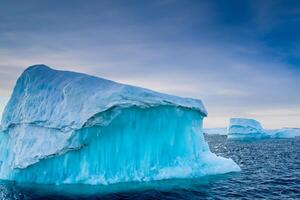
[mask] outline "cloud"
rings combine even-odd
[[[275,107],[284,110],[288,113],[288,109],[299,108],[300,97],[297,86],[300,80],[300,70],[286,60],[291,54],[281,49],[274,48],[260,36],[273,30],[273,25],[265,31],[259,30],[258,24],[268,24],[270,20],[277,19],[276,14],[267,6],[276,7],[267,3],[266,8],[268,17],[267,21],[256,21],[265,19],[248,6],[253,4],[249,2],[235,15],[243,17],[235,21],[230,13],[233,8],[229,7],[227,11],[218,3],[175,1],[153,1],[144,3],[116,1],[112,2],[98,1],[87,3],[75,0],[71,7],[67,4],[56,1],[46,1],[14,5],[7,1],[0,10],[0,50],[0,96],[8,97],[18,75],[28,66],[33,64],[42,63],[61,69],[87,73],[176,95],[187,96],[203,99],[209,111],[209,117],[206,121],[209,126],[225,126],[229,117],[241,115],[256,117],[261,116],[250,112],[257,109],[264,111]],[[263,120],[271,126],[274,116],[269,116]],[[297,126],[295,122],[291,123],[284,120],[275,126],[287,124]],[[294,52],[293,56],[298,57]]]

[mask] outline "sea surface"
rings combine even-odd
[[[238,173],[232,173],[223,175],[211,176],[195,179],[168,180],[146,183],[141,183],[119,184],[108,186],[87,186],[83,185],[75,186],[50,186],[22,185],[11,182],[0,182],[0,199],[22,199],[26,200],[37,199],[119,199],[169,199],[167,200],[184,199],[190,200],[197,199],[241,199],[245,200],[262,199],[300,199],[300,138],[290,139],[274,139],[251,141],[227,141],[225,136],[215,135],[206,137],[212,151],[219,155],[232,158],[241,167],[242,171]]]

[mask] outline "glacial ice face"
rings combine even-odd
[[[241,118],[231,118],[230,121],[228,128],[228,139],[258,139],[267,138],[268,136],[263,129],[260,123],[257,121],[253,119]]]
[[[198,112],[192,110],[167,106],[146,108],[132,107],[123,109],[119,115],[107,126],[99,126],[85,127],[77,131],[74,135],[72,139],[83,145],[80,149],[69,151],[64,154],[44,159],[35,164],[22,169],[17,168],[5,174],[9,179],[16,180],[20,182],[30,182],[33,180],[37,183],[75,183],[98,184],[107,184],[130,181],[147,181],[171,178],[195,177],[210,174],[223,173],[240,170],[238,166],[231,160],[216,156],[215,154],[211,153],[201,131],[201,127],[203,116]],[[115,110],[108,110],[106,114],[110,115]]]
[[[18,80],[11,98],[5,109],[2,120],[3,131],[0,135],[0,178],[22,182],[47,183],[72,183],[105,184],[130,181],[142,181],[199,176],[237,171],[241,169],[230,159],[223,158],[211,153],[204,139],[202,131],[202,121],[207,113],[201,101],[193,99],[183,98],[167,95],[82,74],[53,70],[45,66],[35,66],[27,69]]]

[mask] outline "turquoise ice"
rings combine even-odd
[[[184,98],[168,95],[137,87],[121,84],[100,78],[78,73],[54,70],[44,65],[36,65],[25,70],[18,80],[11,97],[5,109],[2,119],[2,131],[0,135],[0,179],[14,180],[21,182],[58,184],[67,183],[74,184],[78,183],[91,184],[109,184],[121,182],[158,180],[172,178],[178,178],[197,177],[206,175],[240,171],[239,166],[230,159],[221,157],[211,153],[202,133],[202,122],[207,113],[201,101],[196,99]]]

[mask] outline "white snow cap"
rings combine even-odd
[[[79,129],[92,117],[97,114],[114,107],[120,106],[124,107],[133,106],[147,107],[161,105],[179,106],[199,111],[204,116],[208,115],[201,100],[189,98],[183,98],[156,92],[142,88],[118,83],[108,80],[80,73],[56,70],[44,65],[35,65],[26,69],[18,79],[12,95],[4,111],[2,119],[2,126],[3,131],[16,124],[34,124],[39,126],[58,129],[62,131],[69,131],[73,129]]]

